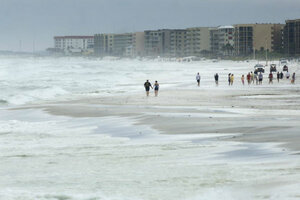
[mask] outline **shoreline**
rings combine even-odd
[[[138,94],[77,100],[73,101],[50,103],[46,105],[35,105],[27,107],[21,107],[16,109],[39,108],[54,116],[67,116],[75,118],[92,117],[105,117],[109,116],[132,117],[137,121],[136,125],[147,125],[163,134],[173,135],[182,134],[237,134],[236,136],[227,138],[226,140],[255,143],[280,143],[284,152],[286,147],[292,151],[300,151],[300,134],[297,133],[300,128],[299,122],[300,120],[300,102],[297,95],[292,99],[285,95],[290,95],[298,88],[293,88],[276,95],[273,91],[267,92],[258,90],[233,91],[229,94],[223,91],[213,92],[203,89],[160,91],[159,97],[146,97],[144,93],[138,93]],[[271,99],[273,104],[266,104]],[[241,98],[247,98],[243,101]]]

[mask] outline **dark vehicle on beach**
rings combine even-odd
[[[265,67],[263,65],[259,64],[258,64],[254,66],[254,71],[260,73],[260,72],[263,73],[265,72]]]
[[[277,72],[276,65],[277,64],[271,64],[270,67],[270,72],[272,73],[273,72]]]
[[[289,66],[285,65],[284,64],[283,71],[288,71],[288,67]]]

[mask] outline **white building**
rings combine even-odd
[[[55,36],[54,39],[54,45],[55,49],[59,49],[67,54],[79,53],[90,52],[92,49],[93,51],[94,41],[94,36]]]
[[[232,55],[234,51],[234,27],[232,26],[219,26],[219,27],[211,29],[210,33],[211,37],[211,50],[213,54],[218,55]]]

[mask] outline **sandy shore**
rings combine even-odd
[[[43,109],[53,115],[58,115],[76,117],[97,117],[112,116],[131,117],[137,120],[137,124],[146,124],[159,131],[164,134],[196,134],[203,133],[234,134],[235,136],[225,137],[229,140],[260,143],[258,142],[273,142],[282,144],[282,150],[288,149],[294,151],[300,151],[299,138],[300,140],[300,110],[300,95],[298,87],[293,87],[283,90],[270,89],[261,87],[251,88],[246,88],[241,89],[233,88],[216,88],[212,89],[198,88],[187,90],[182,90],[161,91],[158,98],[152,95],[147,98],[144,93],[87,99],[83,99],[74,101],[50,103],[44,106],[35,106]]]

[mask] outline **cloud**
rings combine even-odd
[[[24,49],[28,50],[32,49],[32,42],[36,39],[36,49],[43,49],[53,45],[53,35],[79,35],[99,33],[104,32],[124,32],[141,31],[147,29],[170,28],[182,28],[198,26],[213,26],[234,24],[241,23],[259,23],[263,22],[284,23],[285,19],[299,18],[300,2],[297,0],[286,0],[284,1],[276,0],[188,0],[82,0],[0,0],[0,30],[1,34],[0,43],[0,49],[19,49],[19,40],[22,40],[24,44]]]

